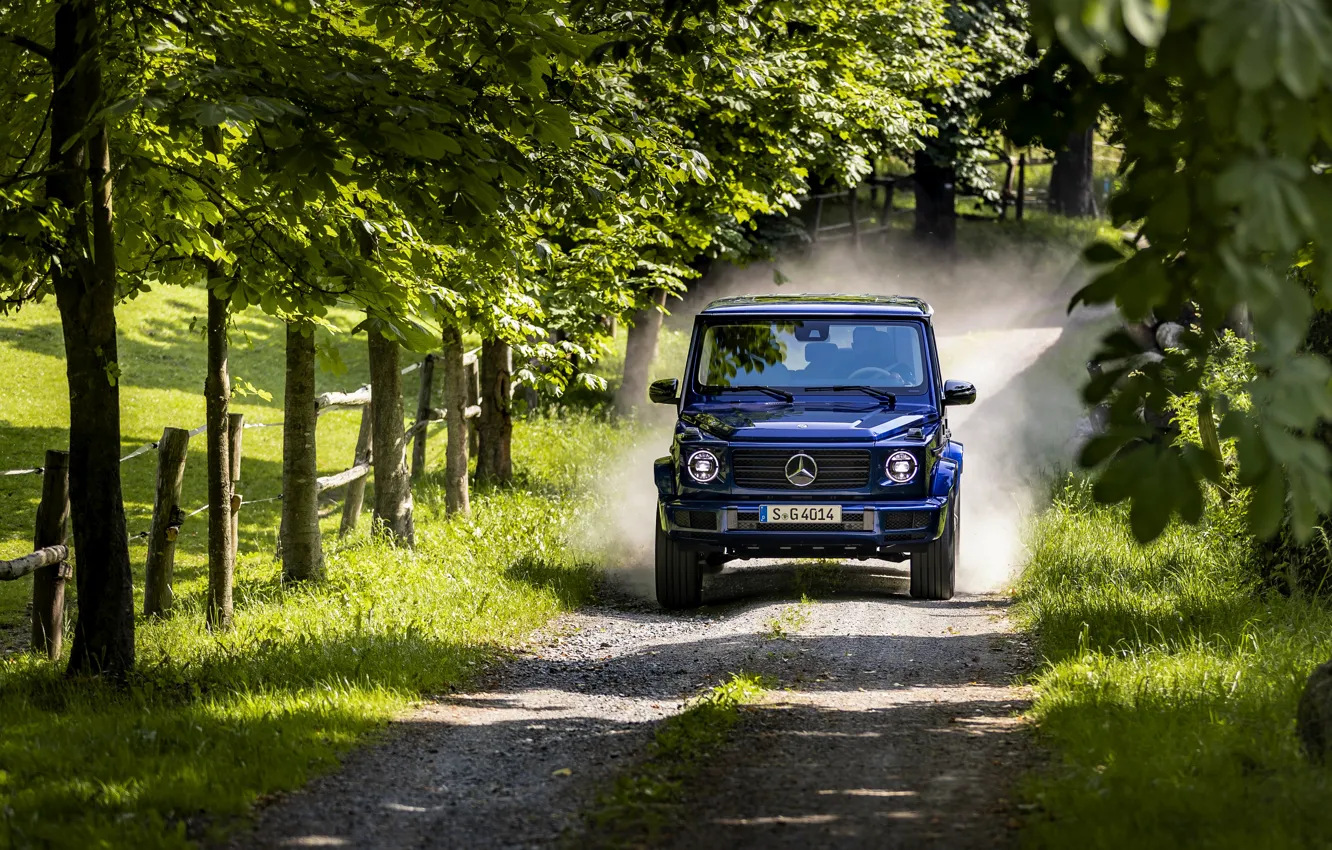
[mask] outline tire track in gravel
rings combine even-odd
[[[678,616],[623,598],[562,619],[546,637],[489,676],[476,692],[440,698],[399,720],[380,744],[349,755],[341,770],[277,801],[260,813],[254,831],[233,839],[233,847],[482,848],[546,848],[586,843],[579,816],[606,784],[644,754],[658,721],[682,709],[682,701],[737,670],[765,674],[780,684],[763,702],[745,711],[725,753],[706,767],[689,792],[688,820],[663,843],[678,847],[869,846],[991,847],[1009,842],[1007,796],[1028,758],[1016,715],[1025,704],[1010,684],[1027,663],[1021,640],[1008,632],[1002,597],[960,597],[948,604],[906,599],[904,579],[888,567],[855,564],[814,570],[760,563],[707,578],[707,609]],[[793,603],[803,590],[820,601]]]

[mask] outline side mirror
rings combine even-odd
[[[945,406],[971,405],[975,402],[977,395],[975,386],[970,382],[955,380],[946,380],[944,387],[944,398],[943,402]]]
[[[661,404],[676,404],[679,400],[679,380],[674,378],[653,381],[649,388],[649,398],[652,403]]]

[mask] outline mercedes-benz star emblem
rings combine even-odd
[[[817,478],[818,468],[814,459],[808,454],[800,453],[791,457],[786,464],[785,471],[788,481],[796,487],[806,487],[812,484]]]

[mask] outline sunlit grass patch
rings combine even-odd
[[[1035,632],[1047,664],[1035,678],[1034,716],[1056,764],[1030,781],[1029,793],[1041,810],[1028,826],[1032,845],[1047,847],[1321,847],[1332,829],[1332,772],[1311,766],[1301,754],[1294,732],[1295,706],[1309,670],[1332,655],[1332,613],[1322,601],[1260,595],[1249,575],[1246,546],[1209,525],[1198,528],[1172,526],[1161,540],[1142,548],[1130,539],[1125,510],[1091,505],[1083,485],[1074,485],[1038,520],[1032,536],[1033,555],[1018,587],[1018,617]]]
[[[358,532],[344,542],[336,540],[337,515],[324,520],[328,581],[304,586],[285,587],[272,554],[277,522],[276,502],[244,510],[233,630],[216,636],[204,630],[204,533],[187,525],[178,562],[175,611],[169,619],[137,624],[138,668],[125,690],[60,675],[63,668],[18,652],[0,660],[0,847],[180,847],[222,835],[239,825],[257,798],[297,787],[419,698],[464,686],[485,664],[504,656],[554,617],[587,601],[598,586],[600,566],[570,542],[604,507],[593,486],[609,458],[632,445],[640,430],[598,414],[567,411],[515,422],[515,487],[473,491],[471,518],[446,519],[437,469],[416,486],[417,548],[400,549],[368,535],[369,509]],[[128,386],[127,437],[149,435],[162,424],[196,424],[203,402],[192,382],[163,370],[181,368],[167,362],[126,374],[169,387],[168,405],[152,410],[136,402],[144,388]],[[279,488],[280,428],[247,432],[242,491],[254,499]],[[320,424],[321,468],[340,469],[349,462],[357,417],[335,413]],[[25,457],[42,444],[16,418],[35,421],[42,413],[36,404],[5,411],[13,419],[0,425],[0,455]],[[0,502],[9,512],[0,529],[7,551],[23,548],[31,519],[19,484],[10,480]],[[152,457],[141,468],[124,465],[132,524],[150,493]],[[254,351],[247,377],[272,387],[281,346]],[[32,363],[37,343],[0,333],[0,363]],[[10,583],[0,617],[22,625],[28,583]],[[201,499],[202,460],[191,455],[185,501]],[[171,342],[191,369],[203,350],[177,334]],[[184,316],[195,294],[185,291],[158,305]],[[55,399],[65,390],[62,383],[33,385]],[[136,340],[125,351],[143,359],[150,341]],[[354,374],[326,381],[334,387],[357,385]],[[281,420],[277,408],[254,412],[261,421]],[[431,461],[439,462],[443,434],[432,441]],[[134,310],[126,310],[128,335],[135,335]],[[33,313],[28,326],[40,331],[42,316]],[[40,434],[55,440],[59,422]],[[141,572],[142,547],[130,553]],[[134,599],[143,598],[139,574]]]

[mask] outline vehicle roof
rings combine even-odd
[[[872,315],[929,319],[933,312],[932,307],[922,299],[906,296],[884,296],[857,294],[784,294],[780,295],[752,295],[723,298],[710,303],[699,315],[788,315],[794,313],[817,315],[851,314],[860,315]]]

